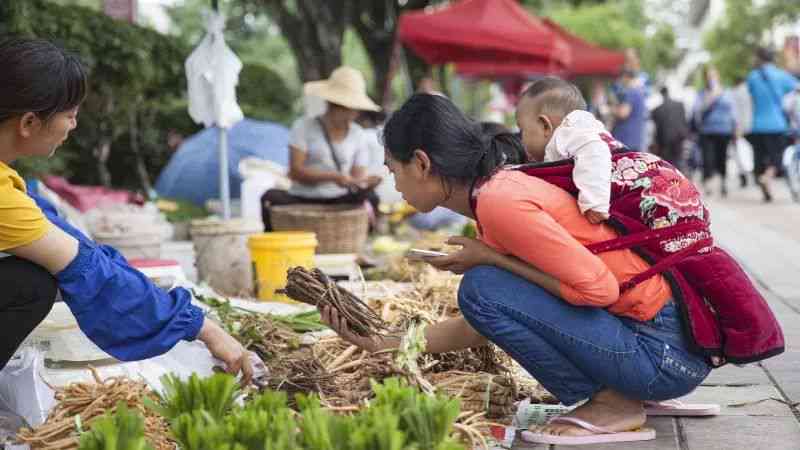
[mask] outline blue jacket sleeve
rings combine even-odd
[[[52,223],[74,237],[79,241],[79,251],[75,259],[56,276],[62,296],[75,316],[82,331],[100,348],[119,360],[128,361],[150,358],[168,352],[178,341],[195,339],[203,323],[204,317],[201,309],[191,303],[192,295],[186,290],[178,287],[167,292],[157,287],[143,274],[129,265],[123,256],[111,247],[96,244],[61,218],[47,201],[35,195],[31,195]]]

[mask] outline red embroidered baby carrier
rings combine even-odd
[[[612,154],[613,166],[609,224],[619,232],[619,238],[586,246],[594,253],[630,248],[653,266],[620,285],[622,292],[659,273],[667,278],[683,317],[684,326],[696,346],[695,351],[704,355],[716,366],[726,363],[747,363],[765,359],[784,352],[784,339],[779,324],[766,302],[737,262],[724,250],[713,244],[708,213],[695,186],[669,163],[651,154],[634,152]],[[578,191],[572,180],[573,161],[566,160],[551,163],[510,166],[502,170],[518,170],[556,185],[576,195]]]

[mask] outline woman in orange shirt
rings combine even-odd
[[[519,162],[520,142],[508,132],[486,137],[478,124],[467,119],[448,99],[438,96],[417,94],[395,113],[385,127],[386,164],[395,177],[396,188],[412,206],[425,213],[440,205],[480,222],[480,239],[453,238],[450,242],[464,248],[451,256],[429,259],[432,266],[464,274],[458,297],[462,316],[426,327],[427,352],[438,353],[493,343],[502,348],[566,406],[588,399],[586,403],[539,430],[525,433],[530,440],[542,443],[573,444],[654,439],[654,430],[639,430],[646,420],[645,402],[671,399],[690,393],[711,371],[704,358],[691,352],[667,282],[657,275],[620,295],[618,284],[645,270],[649,265],[628,249],[594,255],[583,246],[617,237],[615,231],[603,224],[592,224],[581,214],[575,198],[562,189],[517,171],[499,170],[504,164]],[[346,339],[370,351],[397,347],[398,338],[366,339],[355,336],[333,310],[323,310],[323,317]],[[473,211],[473,195],[478,205]]]

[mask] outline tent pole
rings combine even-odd
[[[227,221],[231,219],[230,197],[229,186],[228,151],[227,138],[227,130],[223,127],[218,127],[219,131],[219,149],[220,171],[220,197],[222,205],[222,210],[223,220]]]

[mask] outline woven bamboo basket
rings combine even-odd
[[[270,208],[270,216],[274,231],[310,231],[315,233],[318,241],[317,253],[325,254],[358,253],[364,248],[368,234],[368,213],[365,207],[360,205],[341,205],[298,204],[294,205],[276,206]]]

